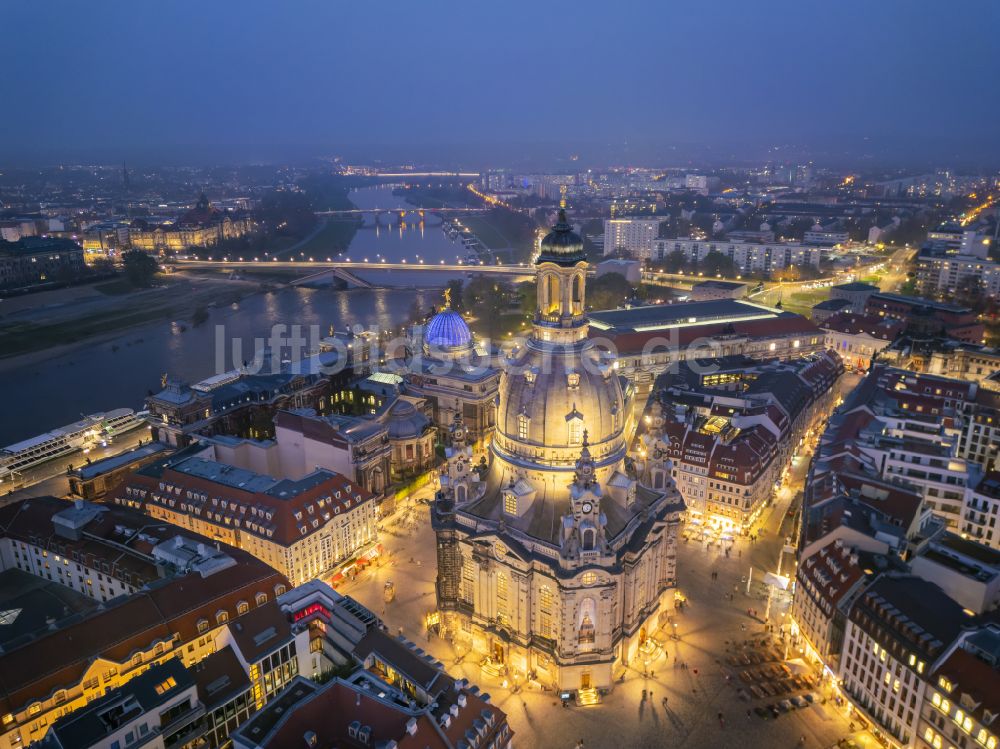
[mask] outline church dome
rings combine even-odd
[[[582,238],[573,231],[569,223],[564,209],[560,209],[557,222],[552,229],[540,242],[541,252],[536,263],[551,262],[562,265],[573,265],[578,262],[586,260]]]
[[[585,432],[591,454],[597,463],[603,481],[625,456],[625,399],[617,374],[608,362],[602,362],[597,348],[588,343],[555,351],[529,343],[516,358],[502,379],[494,445],[496,452],[506,461],[526,467],[531,464],[543,470],[570,471],[579,457]]]
[[[459,313],[451,309],[445,309],[433,317],[426,328],[425,343],[429,346],[451,351],[452,350],[471,348],[472,343],[472,334],[466,322]]]
[[[421,436],[427,429],[431,421],[423,414],[409,401],[400,398],[388,408],[387,421],[388,435],[391,440],[402,440],[411,439]]]

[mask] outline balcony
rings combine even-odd
[[[161,726],[159,732],[164,738],[164,749],[175,749],[191,741],[203,732],[203,727],[196,722],[206,714],[206,708],[199,700],[195,705],[175,716],[166,724]]]

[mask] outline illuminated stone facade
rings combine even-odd
[[[601,355],[588,337],[584,304],[587,265],[581,243],[563,216],[543,242],[538,260],[538,304],[532,336],[507,362],[500,384],[496,434],[490,448],[490,467],[480,475],[461,418],[453,423],[440,492],[432,514],[438,545],[437,595],[442,633],[486,663],[486,667],[514,679],[530,677],[562,689],[586,690],[610,685],[622,666],[641,664],[657,647],[651,636],[674,605],[676,531],[684,502],[670,480],[658,491],[640,484],[625,466],[627,442],[632,431],[630,405],[613,361]]]

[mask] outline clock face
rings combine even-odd
[[[582,506],[582,511],[585,513],[589,513],[592,511],[593,507],[591,503],[589,502],[585,502]]]

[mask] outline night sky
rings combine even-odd
[[[1000,2],[890,0],[717,2],[345,2],[185,2],[5,0],[0,61],[5,90],[0,159],[9,163],[92,157],[116,160],[274,159],[315,155],[492,161],[539,152],[558,160],[577,149],[590,159],[667,161],[702,154],[754,157],[774,147],[812,149],[820,159],[846,154],[999,160]]]

